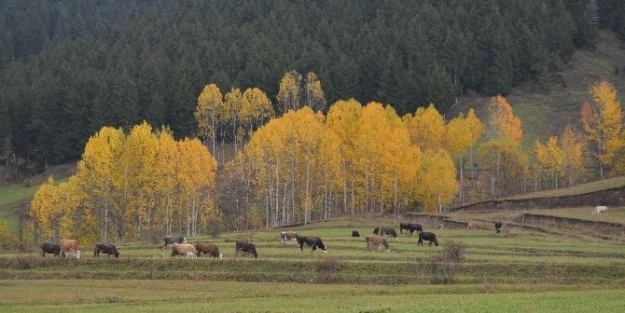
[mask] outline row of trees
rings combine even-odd
[[[163,233],[185,233],[189,235],[206,233],[210,220],[222,220],[214,203],[212,191],[214,187],[217,163],[202,143],[196,139],[175,140],[167,128],[155,132],[146,122],[133,127],[127,135],[119,128],[105,127],[92,137],[85,147],[82,159],[78,164],[78,172],[66,182],[56,184],[52,178],[37,191],[31,204],[30,215],[34,217],[37,233],[45,238],[79,237],[83,243],[98,241],[118,241],[143,239],[158,240]]]
[[[621,129],[623,121],[615,90],[608,82],[590,86],[595,102],[582,105],[581,118],[587,133],[582,135],[569,126],[564,131],[561,139],[552,137],[544,144],[537,140],[531,152],[521,150],[522,127],[504,96],[491,97],[488,105],[483,123],[472,110],[447,122],[433,105],[400,117],[392,107],[373,102],[364,106],[354,99],[335,102],[325,115],[306,106],[271,119],[249,134],[244,147],[217,172],[217,162],[204,144],[197,139],[176,141],[168,129],[155,131],[146,123],[135,126],[126,135],[122,129],[105,127],[88,141],[77,174],[58,186],[51,180],[40,188],[33,200],[31,212],[43,237],[78,235],[86,240],[118,240],[156,238],[163,234],[208,232],[212,221],[227,220],[232,228],[271,227],[366,212],[397,214],[417,210],[434,211],[455,204],[524,192],[533,185],[534,190],[570,185],[578,182],[591,162],[611,173],[625,173],[625,155],[619,152],[625,147],[625,133]],[[211,120],[211,116],[238,113],[225,119],[220,128],[238,132],[238,120],[249,120],[242,129],[262,124],[258,117],[241,118],[244,106],[265,108],[266,98],[260,89],[249,89],[242,93],[236,88],[222,97],[216,84],[209,84],[198,98],[196,115],[200,124]],[[472,165],[465,178],[465,161]],[[234,105],[240,109],[221,111]],[[286,81],[292,78],[291,73],[284,76]],[[199,128],[218,129],[209,125]]]
[[[0,161],[13,165],[16,171],[40,172],[47,164],[58,164],[77,160],[89,137],[105,126],[128,128],[145,120],[153,126],[168,125],[179,139],[197,135],[193,112],[205,82],[214,82],[225,90],[257,88],[265,91],[275,110],[282,114],[291,102],[285,100],[293,95],[280,94],[280,77],[292,68],[307,73],[314,71],[324,83],[326,103],[353,98],[363,102],[391,103],[400,116],[432,103],[444,114],[458,95],[474,91],[490,96],[509,93],[512,87],[524,81],[535,81],[545,88],[562,82],[558,73],[577,48],[592,48],[596,41],[598,26],[622,29],[623,4],[612,0],[497,0],[357,1],[256,1],[187,0],[183,1],[85,1],[7,0],[0,3]],[[301,77],[305,100],[322,100],[313,91],[315,79]],[[315,110],[323,101],[308,104]],[[300,84],[299,77],[293,77],[294,84]]]

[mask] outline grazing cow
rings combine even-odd
[[[399,225],[400,230],[400,234],[404,234],[403,233],[404,228],[405,230],[409,230],[409,227],[410,223],[404,223],[400,222]]]
[[[388,227],[382,227],[380,230],[380,234],[378,235],[385,236],[383,235],[388,235],[394,238],[397,238],[398,236],[394,228]]]
[[[477,222],[473,221],[469,221],[467,224],[469,230],[471,230],[478,229],[478,225]]]
[[[318,248],[319,248],[325,253],[327,252],[327,248],[319,237],[313,236],[299,236],[298,234],[297,239],[301,252],[303,249],[304,244],[305,244],[312,247],[311,253],[314,251]]]
[[[497,220],[496,222],[495,220],[495,225],[496,233],[500,233],[500,230],[502,226],[502,222],[501,220]]]
[[[200,257],[202,253],[207,254],[214,258],[223,258],[223,256],[221,252],[220,254],[218,247],[215,245],[211,243],[197,243],[195,247],[197,251],[197,256]]]
[[[51,243],[43,243],[41,246],[42,251],[42,255],[44,258],[46,254],[52,254],[56,257],[58,257],[62,256],[61,253],[61,249],[59,244]]]
[[[352,237],[360,237],[360,235],[358,231],[354,230],[352,232]]]
[[[80,258],[80,255],[81,251],[78,243],[77,240],[73,239],[61,239],[59,244],[61,249],[61,256],[65,256],[67,252],[71,250],[76,258]]]
[[[408,230],[411,235],[414,234],[415,230],[418,234],[419,233],[423,231],[422,225],[420,224],[414,224],[410,223],[409,225],[408,223]]]
[[[606,206],[596,206],[592,212],[592,215],[602,215],[600,214],[608,210],[608,207]]]
[[[174,257],[178,255],[186,255],[188,259],[189,258],[193,259],[197,257],[197,252],[194,246],[190,244],[184,243],[181,244],[174,242],[172,248],[172,252],[171,257]]]
[[[296,239],[297,233],[292,231],[285,231],[280,233],[280,241],[283,243],[296,241]]]
[[[248,253],[252,254],[255,258],[259,258],[254,244],[242,241],[236,241],[236,244],[235,255],[237,255],[240,253],[244,253],[244,255],[247,255]]]
[[[390,252],[390,247],[387,241],[384,237],[377,235],[367,235],[365,240],[366,242],[366,249],[369,250],[372,245],[377,245],[379,252],[383,248],[384,248],[386,252]]]
[[[119,254],[117,250],[115,245],[111,244],[103,243],[96,243],[95,246],[94,253],[94,257],[99,257],[100,253],[104,253],[108,255],[106,256],[109,257],[113,254],[117,259],[119,256]]]
[[[420,233],[419,234],[418,245],[423,245],[423,240],[425,240],[429,241],[429,246],[431,246],[433,242],[437,247],[439,245],[435,234],[430,232],[422,232]]]
[[[376,227],[373,232],[374,235],[379,235],[380,233],[380,228],[378,227]]]
[[[181,236],[167,236],[163,238],[164,242],[164,246],[161,247],[161,251],[163,248],[167,249],[168,245],[171,244],[177,243],[180,244],[186,243],[186,238],[185,238]]]

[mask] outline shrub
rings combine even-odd
[[[427,266],[430,274],[430,283],[435,284],[449,284],[454,282],[457,273],[464,261],[464,254],[466,246],[464,244],[451,241],[446,244],[444,250],[438,254],[430,256]]]
[[[329,257],[321,258],[314,262],[314,267],[316,271],[317,275],[314,275],[309,282],[312,283],[332,283],[337,281],[336,274],[339,270],[345,266],[345,263],[334,256],[327,256]]]

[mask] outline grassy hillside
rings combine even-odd
[[[625,63],[625,44],[617,38],[614,33],[605,31],[600,33],[600,38],[595,51],[578,50],[566,66],[562,74],[567,87],[556,87],[549,92],[545,93],[532,83],[526,83],[514,89],[506,98],[513,108],[514,112],[522,120],[523,136],[522,146],[526,148],[532,147],[535,140],[539,139],[544,143],[549,136],[559,136],[569,123],[581,129],[579,121],[581,105],[586,101],[593,102],[592,97],[589,91],[589,85],[600,81],[604,79],[612,83],[617,90],[621,105],[625,105],[625,73],[616,73],[616,67]],[[469,108],[474,108],[481,119],[485,116],[484,107],[489,98],[474,96],[458,97],[458,103],[451,110],[446,118],[454,117],[460,112],[467,112]]]

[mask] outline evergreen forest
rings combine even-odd
[[[213,82],[223,90],[258,88],[266,94],[274,107],[278,109],[281,77],[291,71],[317,74],[327,104],[352,98],[363,104],[373,101],[391,105],[400,117],[433,104],[438,112],[445,113],[458,96],[475,92],[486,96],[507,95],[514,86],[529,80],[547,91],[553,86],[566,84],[558,74],[576,49],[594,49],[599,29],[609,29],[625,40],[625,2],[617,0],[509,0],[337,1],[185,0],[179,1],[115,0],[92,1],[72,0],[2,0],[0,4],[0,161],[13,168],[17,176],[38,173],[48,165],[74,162],[80,158],[90,137],[106,126],[128,130],[144,121],[156,129],[166,125],[176,139],[198,136],[198,126],[194,113],[203,87]],[[229,132],[216,133],[219,140],[237,142]]]

